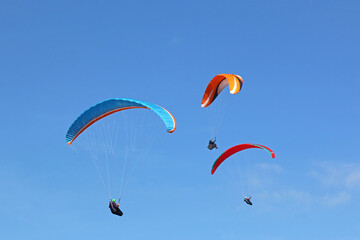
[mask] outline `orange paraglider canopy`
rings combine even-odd
[[[206,89],[203,97],[201,107],[206,107],[210,105],[227,85],[229,85],[229,89],[231,94],[236,94],[240,91],[243,84],[243,81],[241,77],[237,75],[231,74],[220,74],[218,75],[217,75],[211,80]]]

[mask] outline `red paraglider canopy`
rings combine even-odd
[[[211,174],[214,174],[216,170],[220,165],[221,163],[227,159],[227,158],[236,153],[243,150],[253,148],[258,148],[263,149],[268,151],[272,158],[275,158],[275,155],[273,151],[269,148],[265,146],[257,144],[241,144],[232,147],[228,149],[222,154],[217,158],[213,165],[211,172]]]

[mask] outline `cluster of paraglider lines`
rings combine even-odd
[[[139,100],[124,98],[115,98],[103,101],[92,106],[83,112],[72,124],[68,130],[66,136],[66,142],[71,146],[75,139],[94,123],[114,113],[131,109],[147,109],[152,111],[162,120],[166,127],[167,132],[171,133],[175,131],[176,127],[176,122],[174,117],[169,111],[162,107],[151,103]],[[206,89],[202,100],[201,107],[205,108],[211,105],[224,88],[229,85],[230,94],[236,94],[242,89],[243,81],[240,76],[232,74],[218,74],[209,83]],[[211,170],[211,174],[214,174],[217,169],[227,158],[236,153],[243,150],[253,148],[263,149],[269,152],[273,159],[275,156],[274,152],[270,149],[264,146],[257,144],[241,144],[229,148],[216,159]],[[123,214],[119,207],[121,196],[116,204],[116,199],[112,199],[110,193],[110,182],[109,178],[107,180],[108,184],[105,183],[106,181],[102,175],[97,163],[98,159],[96,151],[96,143],[89,139],[89,144],[92,145],[90,153],[105,188],[108,185],[107,191],[110,199],[109,203],[109,207],[112,213],[117,215],[122,216]],[[108,149],[105,150],[105,158],[107,171],[109,176],[109,171],[108,154],[113,153],[114,143],[112,136],[108,141]],[[216,136],[214,139],[210,139],[208,146],[210,150],[218,148],[216,144]],[[124,180],[125,172],[123,172],[121,189],[126,188],[127,182]],[[251,200],[250,202],[251,197],[245,197],[244,201],[248,204],[252,205]],[[125,155],[129,155],[127,147]],[[124,163],[124,170],[125,168],[125,161]],[[110,132],[109,129],[105,130]]]

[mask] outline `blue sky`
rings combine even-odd
[[[359,127],[360,73],[359,69],[360,5],[357,1],[84,1],[65,1],[0,1],[0,95],[2,115],[0,127],[2,135],[0,149],[0,236],[5,239],[220,239],[229,240],[242,238],[261,239],[360,239],[359,203],[360,197]],[[111,215],[107,207],[107,196],[94,166],[82,156],[78,156],[65,143],[66,130],[80,113],[97,102],[114,97],[122,97],[140,99],[161,105],[173,113],[178,123],[177,130],[163,141],[136,170],[122,207],[125,216],[119,218]],[[230,184],[225,174],[210,175],[211,164],[226,147],[248,142],[266,145],[275,151],[276,159],[272,160],[265,154],[253,151],[244,154],[244,159],[255,159],[253,169],[262,172],[252,207],[246,206],[237,188]],[[227,116],[218,136],[219,151],[207,151],[208,132],[206,114],[200,106],[202,96],[208,82],[218,73],[240,74],[244,80],[243,90],[233,97],[235,105]]]

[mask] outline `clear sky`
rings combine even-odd
[[[0,3],[0,103],[1,110],[0,169],[0,239],[118,239],[191,240],[286,239],[353,240],[360,239],[360,151],[359,146],[360,58],[360,3],[356,1],[168,1],[161,0],[145,1],[34,1],[4,0]],[[100,101],[116,97],[140,99],[161,105],[174,114],[178,124],[177,130],[163,141],[161,146],[148,155],[136,171],[121,206],[125,214],[122,218],[111,215],[107,206],[108,198],[92,163],[74,153],[65,142],[66,131],[77,116],[90,106]],[[225,178],[225,167],[216,175],[210,175],[211,165],[221,152],[234,145],[247,142],[267,145],[275,151],[276,159],[255,151],[243,155],[254,159],[254,168],[265,174],[258,179],[258,192],[253,196],[254,206],[246,206],[237,188]],[[235,102],[218,136],[219,150],[208,151],[207,115],[200,106],[202,96],[208,82],[218,73],[240,74],[244,80],[243,90],[232,98]]]

